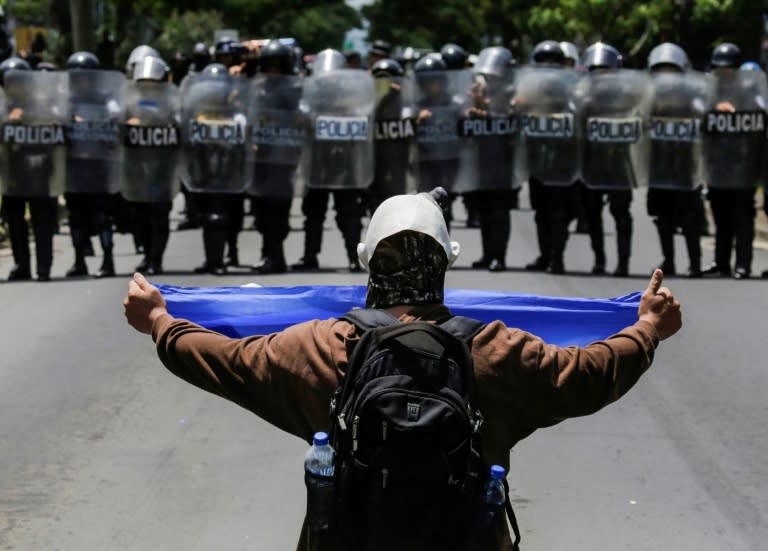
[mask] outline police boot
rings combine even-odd
[[[688,278],[702,278],[701,259],[701,245],[700,236],[695,232],[686,231],[684,234],[686,242],[690,263],[688,274]]]
[[[99,233],[100,242],[103,252],[103,258],[101,266],[95,275],[96,278],[102,278],[115,276],[114,260],[113,255],[113,237],[111,229],[102,229]]]
[[[65,274],[66,277],[79,277],[88,275],[88,271],[85,259],[86,254],[85,247],[85,243],[90,241],[90,237],[85,235],[82,229],[74,227],[70,227],[75,255],[75,260],[73,265],[69,268]]]
[[[163,258],[169,237],[169,227],[167,219],[162,221],[157,225],[153,225],[151,236],[151,244],[149,252],[149,260],[147,272],[150,275],[159,275],[163,273]]]
[[[362,272],[363,270],[359,262],[357,252],[357,244],[359,243],[360,233],[347,230],[344,233],[345,248],[348,256],[348,268],[350,272],[355,273]]]
[[[304,240],[304,254],[300,261],[290,266],[292,270],[301,271],[313,271],[319,269],[317,257],[321,249],[323,228],[323,218],[308,217],[305,219],[304,228],[305,233]]]
[[[225,265],[229,267],[236,267],[240,266],[239,253],[237,245],[232,245],[231,240],[228,240],[227,249],[227,255]]]
[[[509,211],[503,206],[493,210],[491,221],[491,234],[489,234],[489,240],[492,245],[492,258],[487,270],[493,272],[498,272],[506,270],[506,251],[509,239],[511,226]]]
[[[629,274],[629,263],[631,251],[631,232],[618,230],[617,235],[618,263],[613,275],[616,277],[627,277]]]
[[[9,273],[8,277],[8,281],[22,281],[31,279],[31,273],[29,265],[25,266],[21,266],[16,263]]]
[[[565,249],[569,235],[568,228],[568,219],[562,216],[553,216],[551,228],[552,240],[552,249],[550,266],[548,271],[553,274],[560,275],[565,273],[564,261],[563,261]]]
[[[221,228],[204,227],[203,231],[203,235],[205,258],[205,263],[199,267],[195,269],[195,273],[210,273],[216,275],[221,275],[226,274],[226,270],[223,259],[227,238],[226,230]]]
[[[482,248],[482,255],[480,259],[472,263],[471,267],[474,269],[484,269],[489,267],[491,262],[491,256],[490,252],[491,248],[490,239],[490,230],[489,225],[485,220],[481,218],[480,229]]]
[[[535,218],[537,237],[540,251],[540,255],[532,262],[526,265],[525,269],[529,271],[546,271],[550,265],[551,259],[551,254],[552,246],[550,229],[548,226],[548,222],[543,215],[538,214]]]
[[[665,275],[675,275],[676,272],[674,258],[675,253],[674,246],[675,225],[670,223],[665,220],[657,219],[655,222],[658,231],[662,253],[664,260],[659,266]]]

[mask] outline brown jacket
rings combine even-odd
[[[519,441],[538,429],[556,424],[568,418],[593,413],[624,395],[649,367],[659,340],[652,324],[641,321],[611,337],[582,348],[547,345],[538,337],[496,321],[487,325],[472,341],[472,354],[476,379],[477,404],[485,419],[482,438],[484,463],[503,465],[508,471],[510,450]],[[271,335],[232,339],[183,320],[164,315],[155,320],[152,333],[161,361],[170,371],[194,385],[237,403],[274,425],[310,443],[315,432],[329,430],[329,401],[347,365],[348,352],[361,335],[351,323],[334,319],[308,321]],[[415,307],[402,321],[420,319],[428,321],[444,318],[448,312],[444,306]],[[506,533],[499,549],[511,549],[509,537]]]

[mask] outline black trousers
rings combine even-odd
[[[244,196],[239,194],[211,193],[194,193],[195,201],[199,209],[203,229],[202,233],[206,265],[210,268],[219,268],[224,266],[224,250],[229,242],[231,256],[233,241],[236,250],[237,235],[242,227],[243,217],[243,204]]]
[[[595,257],[596,263],[605,263],[604,233],[602,219],[602,211],[606,197],[609,205],[609,210],[615,221],[616,228],[618,260],[619,266],[624,267],[628,265],[631,252],[631,245],[633,229],[633,221],[630,210],[632,199],[632,190],[602,190],[584,189],[584,207],[589,226],[589,232],[591,244]]]
[[[111,258],[113,246],[113,211],[117,195],[101,193],[65,193],[65,199],[69,214],[69,223],[72,242],[75,250],[76,263],[84,262],[86,244],[92,234],[97,234],[105,257]]]
[[[546,185],[538,179],[531,178],[529,182],[531,205],[535,212],[534,217],[541,259],[547,263],[554,261],[562,262],[562,260],[569,235],[569,224],[578,217],[581,211],[582,189],[575,184],[563,187]]]
[[[8,225],[12,251],[15,263],[21,271],[30,272],[29,230],[25,217],[25,211],[28,204],[35,243],[36,262],[37,274],[41,276],[49,276],[53,258],[53,238],[56,225],[56,211],[52,210],[51,199],[47,197],[39,197],[31,198],[8,196],[3,196],[2,209],[4,218]]]
[[[650,188],[647,195],[647,213],[653,217],[658,231],[664,264],[667,269],[674,269],[675,263],[675,257],[674,236],[679,226],[685,238],[692,272],[701,269],[701,225],[700,220],[701,198],[700,190],[670,190]]]
[[[323,225],[330,195],[332,194],[336,213],[335,220],[343,238],[347,255],[350,262],[357,261],[357,246],[361,238],[362,226],[362,218],[365,214],[366,202],[364,191],[355,189],[327,189],[309,188],[306,192],[302,202],[302,212],[305,216],[304,227],[305,234],[304,253],[304,259],[312,259],[317,257],[321,251]]]
[[[134,225],[133,230],[137,240],[143,244],[146,260],[154,266],[158,267],[162,265],[162,261],[170,233],[170,222],[169,217],[172,206],[171,202],[152,203],[134,202],[132,206],[134,214],[133,221]]]
[[[754,197],[755,193],[753,189],[725,189],[709,188],[708,196],[716,228],[715,239],[715,263],[722,268],[730,268],[731,262],[731,255],[735,240],[736,260],[736,267],[750,271],[753,255],[754,223],[756,212]]]
[[[511,232],[510,210],[516,207],[517,191],[507,190],[494,190],[492,191],[479,191],[467,193],[463,195],[467,208],[475,209],[478,214],[478,219],[480,226],[482,247],[483,251],[480,261],[489,262],[495,259],[505,265],[506,253]]]

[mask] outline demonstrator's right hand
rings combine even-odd
[[[653,272],[649,285],[642,295],[638,312],[639,319],[651,323],[655,328],[661,341],[667,339],[679,331],[682,326],[682,315],[680,302],[675,299],[671,291],[666,287],[662,287],[663,279],[663,271],[658,269]]]

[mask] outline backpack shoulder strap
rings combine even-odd
[[[370,329],[399,324],[399,320],[387,311],[378,309],[372,309],[354,308],[344,315],[339,319],[352,323],[359,329],[364,332]]]
[[[474,338],[486,325],[484,322],[463,316],[453,316],[440,324],[440,327],[457,338],[465,343],[469,346]]]

